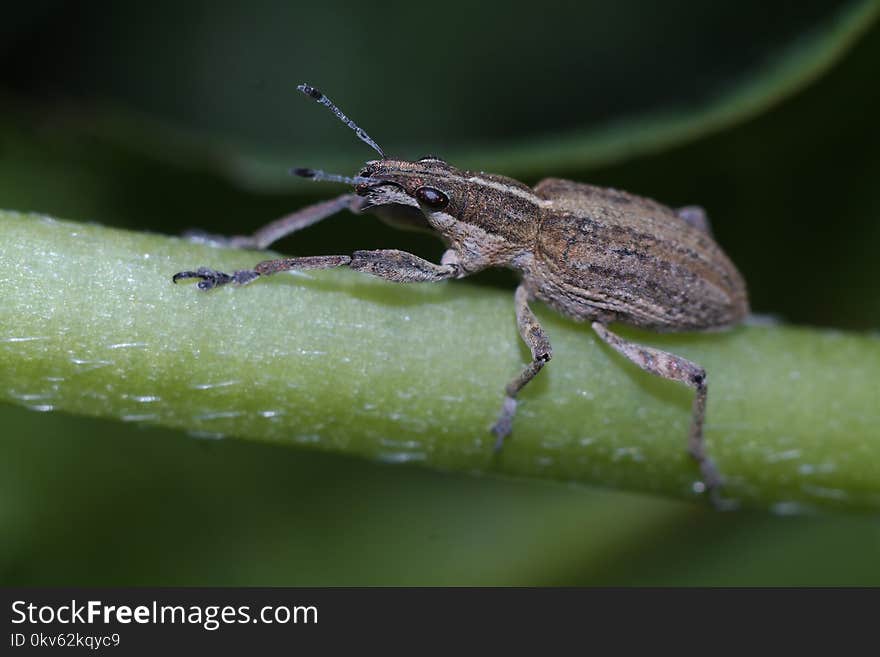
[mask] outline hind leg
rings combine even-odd
[[[702,477],[702,486],[707,490],[714,504],[721,506],[720,490],[723,481],[716,466],[707,453],[703,433],[707,395],[706,372],[702,367],[682,357],[666,352],[627,341],[612,332],[601,322],[593,322],[592,326],[595,331],[607,344],[644,370],[661,377],[683,383],[696,390],[692,408],[692,418],[688,442],[688,451],[698,464]]]

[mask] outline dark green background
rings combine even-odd
[[[709,209],[717,237],[748,279],[754,309],[794,323],[873,331],[880,323],[880,195],[880,96],[876,76],[880,39],[876,24],[826,75],[752,119],[686,143],[598,166],[587,153],[554,166],[540,144],[659,112],[680,118],[748,83],[783,53],[837,21],[848,3],[664,2],[611,3],[308,3],[36,3],[5,9],[0,40],[0,207],[169,233],[197,225],[218,232],[246,232],[285,212],[338,190],[278,180],[286,165],[328,167],[352,174],[372,152],[293,87],[303,80],[322,87],[388,151],[408,158],[435,152],[480,169],[482,156],[530,184],[550,174],[630,189],[673,205],[699,203]],[[0,414],[0,584],[880,584],[880,523],[872,516],[793,518],[755,514],[723,514],[665,500],[538,483],[474,479],[231,440],[213,441],[171,432],[4,407]],[[304,254],[399,246],[435,258],[442,247],[429,238],[396,232],[371,219],[342,215],[283,243],[282,250]],[[531,148],[535,165],[499,156],[509,146]],[[510,275],[490,272],[473,284],[511,285]]]

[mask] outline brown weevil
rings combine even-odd
[[[506,387],[502,407],[492,430],[497,451],[511,431],[517,395],[551,358],[551,343],[528,305],[536,298],[565,316],[589,323],[602,340],[647,372],[688,385],[695,390],[687,450],[699,465],[702,477],[695,491],[708,490],[714,503],[720,501],[721,476],[704,448],[703,429],[707,395],[706,371],[682,357],[622,339],[607,327],[615,322],[657,331],[699,331],[730,327],[748,316],[749,307],[744,279],[713,239],[705,213],[694,206],[674,210],[652,200],[620,191],[551,177],[531,188],[505,176],[457,169],[434,155],[411,161],[391,158],[360,128],[319,91],[305,83],[297,88],[328,108],[382,157],[371,161],[353,178],[309,169],[292,169],[295,175],[353,185],[354,191],[297,211],[265,226],[251,236],[207,239],[233,246],[264,249],[277,240],[346,208],[356,214],[368,212],[393,225],[431,230],[449,246],[438,265],[400,250],[356,251],[352,254],[282,258],[261,262],[252,269],[227,274],[206,268],[174,274],[173,281],[197,277],[202,291],[229,283],[246,284],[259,277],[290,270],[346,267],[396,282],[420,282],[462,278],[489,267],[510,267],[522,277],[515,293],[515,313],[520,335],[531,351],[532,361]]]

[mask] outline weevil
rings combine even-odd
[[[627,340],[612,332],[608,325],[619,323],[661,332],[714,330],[730,327],[749,315],[746,286],[740,273],[714,240],[705,212],[695,205],[674,210],[655,201],[618,190],[547,177],[532,188],[502,175],[457,169],[436,155],[413,161],[388,157],[378,144],[313,86],[303,84],[297,88],[329,109],[380,155],[380,159],[368,161],[356,177],[348,177],[311,169],[291,169],[298,176],[350,185],[353,191],[299,210],[248,235],[225,238],[203,235],[201,239],[239,247],[263,249],[283,237],[346,209],[356,214],[371,213],[393,226],[426,229],[438,235],[448,245],[438,265],[401,250],[356,251],[350,255],[323,255],[266,260],[249,269],[228,274],[204,267],[175,274],[172,280],[196,278],[202,291],[230,283],[240,285],[281,271],[345,267],[396,282],[424,282],[463,278],[489,267],[508,267],[519,273],[521,280],[513,296],[519,333],[531,352],[531,360],[506,387],[500,411],[492,428],[497,452],[511,431],[519,393],[543,368],[552,356],[551,342],[528,304],[537,299],[568,318],[589,323],[602,340],[646,372],[687,385],[695,391],[687,449],[699,467],[702,479],[693,486],[696,492],[708,491],[713,502],[720,503],[721,475],[706,450],[703,432],[708,387],[705,369],[685,358]]]

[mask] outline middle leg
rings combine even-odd
[[[528,305],[529,293],[522,282],[515,291],[516,318],[520,335],[531,351],[532,361],[522,370],[520,374],[507,385],[505,391],[505,398],[497,420],[491,430],[496,438],[494,448],[496,452],[502,448],[504,440],[511,432],[513,418],[515,414],[517,403],[516,397],[523,387],[532,380],[551,358],[552,349],[546,334]]]

